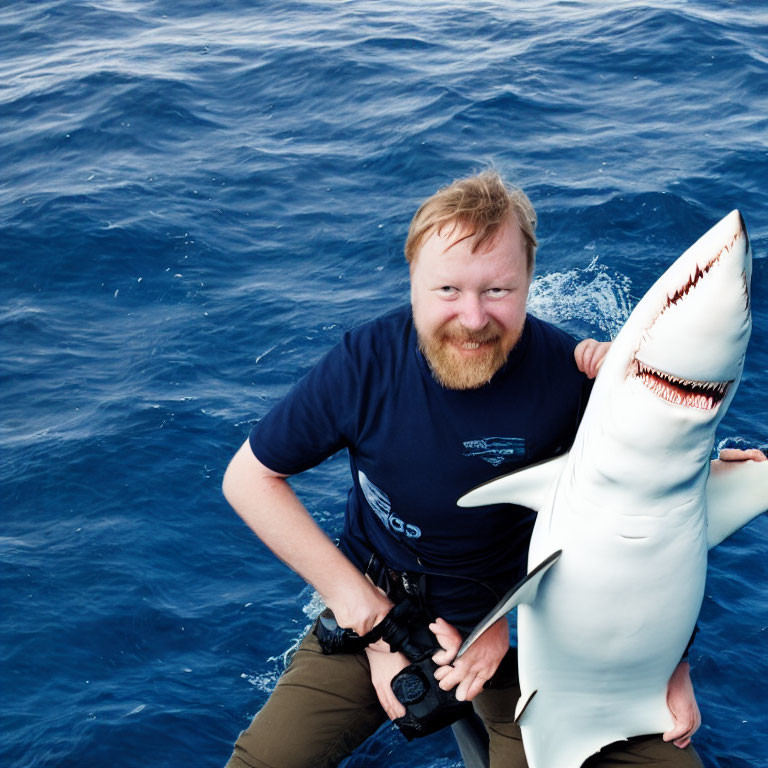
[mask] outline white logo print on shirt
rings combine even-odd
[[[466,441],[463,444],[465,450],[463,455],[469,457],[477,457],[495,466],[499,466],[510,459],[521,458],[525,457],[526,453],[525,439],[517,437],[487,437],[479,439]]]
[[[405,522],[391,512],[391,502],[387,495],[370,481],[363,471],[358,470],[358,477],[360,486],[369,505],[386,527],[398,534],[403,534],[409,538],[420,538],[421,530],[416,526]]]

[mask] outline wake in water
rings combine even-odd
[[[630,294],[631,280],[626,276],[613,273],[605,266],[598,263],[598,257],[594,256],[588,266],[560,272],[554,272],[535,278],[532,284],[528,305],[533,314],[561,326],[573,328],[574,323],[585,326],[584,334],[595,333],[595,328],[612,339],[622,327],[631,311]]]

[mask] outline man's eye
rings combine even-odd
[[[438,289],[438,293],[445,296],[449,296],[455,294],[457,290],[454,286],[443,286]]]
[[[487,294],[492,298],[501,298],[505,296],[509,293],[509,289],[501,288],[492,288],[487,290]]]

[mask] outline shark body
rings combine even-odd
[[[509,501],[538,511],[529,551],[529,577],[506,597],[465,642],[460,654],[499,617],[518,605],[519,674],[522,694],[516,711],[530,768],[575,768],[603,746],[632,736],[664,732],[673,725],[666,703],[667,684],[691,636],[703,599],[708,550],[768,507],[768,462],[741,462],[709,472],[715,430],[734,395],[741,376],[751,326],[750,303],[751,250],[742,217],[734,210],[684,253],[651,288],[632,313],[605,358],[570,453],[487,483],[461,498],[460,507]]]

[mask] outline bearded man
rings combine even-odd
[[[460,510],[455,501],[468,490],[499,475],[559,455],[569,449],[588,398],[591,382],[608,345],[587,340],[578,345],[568,334],[525,312],[537,248],[535,211],[522,191],[508,188],[496,172],[488,171],[442,188],[419,208],[410,226],[404,253],[410,265],[411,303],[350,332],[255,427],[226,470],[223,490],[230,504],[274,553],[316,588],[338,625],[363,636],[381,625],[398,599],[415,596],[445,649],[470,630],[524,574],[533,513],[507,504]],[[380,639],[355,653],[324,655],[313,632],[303,641],[261,712],[239,737],[229,765],[274,768],[335,766],[386,720],[406,714],[391,687],[392,678],[411,662]],[[491,766],[526,766],[519,729],[513,723],[519,687],[505,618],[492,627],[452,666],[449,651],[435,654],[440,689],[455,689],[456,700],[473,702],[490,735]],[[686,663],[681,663],[670,682],[669,701],[677,726],[667,734],[635,739],[605,749],[589,765],[614,766],[630,758],[651,765],[701,766],[688,740],[699,723]],[[337,548],[315,523],[285,480],[347,447],[354,484],[348,498],[343,534]]]

